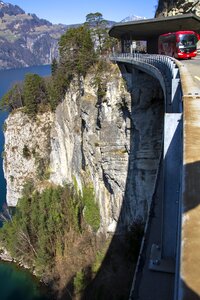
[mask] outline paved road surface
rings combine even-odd
[[[175,280],[174,274],[170,273],[160,272],[156,272],[149,269],[149,263],[151,248],[152,244],[160,245],[162,232],[161,233],[162,223],[162,195],[163,191],[162,180],[163,167],[162,166],[159,175],[157,188],[153,200],[153,204],[150,216],[149,227],[147,231],[146,238],[142,254],[142,258],[139,265],[137,277],[136,276],[135,288],[130,297],[130,300],[170,300],[174,299],[173,295],[174,295],[175,284],[174,280]],[[195,59],[181,61],[181,63],[185,65],[192,76],[192,77],[200,89],[200,54]]]
[[[159,272],[151,271],[149,268],[149,263],[151,248],[152,244],[161,244],[161,240],[162,214],[162,204],[161,197],[163,188],[162,184],[163,168],[161,168],[159,176],[157,189],[153,199],[153,205],[150,216],[149,228],[148,228],[141,261],[140,260],[139,270],[136,281],[135,288],[131,295],[129,300],[172,300],[174,291],[174,274]]]
[[[199,87],[200,89],[200,55],[197,55],[196,57],[190,60],[185,60],[180,62],[182,63],[187,67],[193,78],[196,83]]]

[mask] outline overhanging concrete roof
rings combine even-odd
[[[193,14],[183,14],[185,15],[180,15],[169,17],[165,17],[150,19],[141,20],[137,21],[122,23],[117,23],[110,28],[109,34],[111,37],[120,38],[126,35],[131,35],[133,39],[138,40],[146,40],[151,39],[160,35],[160,34],[182,30],[192,30],[200,33],[200,17]]]

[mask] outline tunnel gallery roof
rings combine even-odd
[[[138,40],[147,40],[160,35],[160,34],[177,31],[182,30],[191,30],[200,33],[200,17],[197,16],[191,13],[192,14],[187,14],[174,16],[170,17],[165,17],[150,19],[145,19],[141,21],[135,21],[123,23],[117,23],[110,29],[109,33],[110,37],[121,38],[124,36],[129,36],[131,35],[133,39]]]

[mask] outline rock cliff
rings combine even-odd
[[[110,71],[105,72],[102,77],[104,92],[100,94],[94,80],[94,73],[89,74],[82,82],[74,79],[62,103],[58,105],[55,113],[46,113],[37,116],[36,120],[31,120],[21,111],[17,111],[11,114],[6,121],[5,132],[4,169],[7,184],[7,201],[9,206],[15,206],[21,194],[24,182],[32,179],[40,190],[50,184],[63,184],[67,182],[74,182],[75,178],[80,190],[83,184],[92,183],[95,190],[96,198],[100,205],[102,228],[110,232],[114,231],[119,218],[123,224],[130,224],[139,216],[145,219],[151,201],[161,150],[161,145],[163,126],[163,96],[157,81],[149,76],[142,73],[131,74],[131,84],[128,89],[116,65],[110,65]]]
[[[200,16],[200,4],[199,0],[176,0],[159,0],[158,5],[156,12],[156,17],[163,16],[173,16],[188,13],[193,13],[197,15],[198,16]]]
[[[4,165],[3,163],[5,177],[7,182],[7,202],[9,206],[16,206],[18,200],[21,195],[23,186],[26,181],[31,180],[39,187],[41,179],[41,169],[45,174],[45,166],[48,165],[50,149],[50,131],[53,120],[53,114],[49,113],[38,115],[36,120],[32,120],[20,110],[10,114],[4,126],[4,133],[6,138],[6,142],[4,148]]]

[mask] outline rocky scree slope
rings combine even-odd
[[[1,2],[0,3],[0,69],[15,68],[35,65],[50,64],[53,58],[58,58],[58,41],[61,35],[66,31],[67,27],[66,25],[54,25],[46,20],[40,19],[34,14],[26,14],[19,6]]]
[[[9,206],[15,206],[22,192],[24,183],[28,180],[34,181],[36,187],[41,190],[51,184],[73,183],[75,179],[80,189],[89,182],[94,188],[95,194],[100,208],[102,228],[110,233],[114,231],[119,220],[125,225],[130,225],[138,216],[146,220],[154,188],[161,150],[163,123],[163,96],[158,82],[146,74],[137,74],[131,79],[132,83],[128,91],[125,83],[116,65],[110,65],[110,71],[103,74],[101,80],[101,94],[95,82],[95,72],[91,72],[81,83],[74,79],[62,103],[58,105],[55,113],[48,112],[37,116],[35,120],[31,120],[21,110],[17,110],[8,117],[4,126],[5,131],[4,171],[7,184],[7,201]]]

